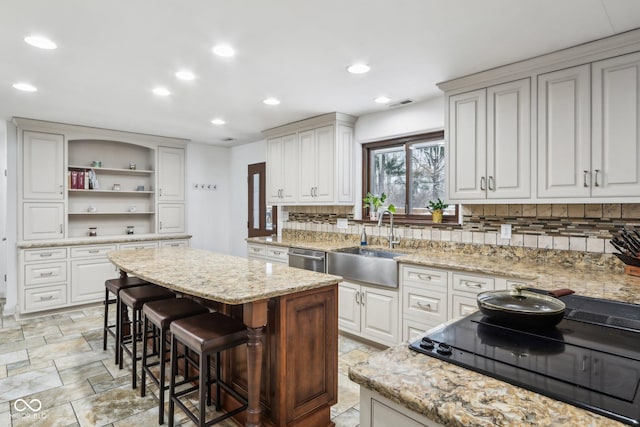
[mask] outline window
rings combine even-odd
[[[431,133],[377,142],[363,145],[363,170],[365,174],[363,196],[368,192],[377,195],[385,193],[388,197],[385,203],[396,205],[397,220],[409,222],[422,222],[431,220],[431,213],[427,207],[429,201],[439,199],[445,200],[445,159],[444,132],[440,131]],[[451,205],[444,213],[444,222],[457,222],[457,206]],[[367,213],[363,205],[363,219]]]

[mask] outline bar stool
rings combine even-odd
[[[116,346],[115,357],[115,363],[118,364],[119,348],[119,326],[120,312],[116,310],[116,320],[115,324],[109,324],[109,305],[114,304],[118,307],[119,295],[119,290],[137,286],[147,285],[150,283],[137,277],[122,277],[115,279],[110,279],[105,281],[104,321],[103,342],[103,350],[107,351],[107,333],[114,337]],[[115,294],[116,298],[114,299],[110,299],[109,293]]]
[[[171,362],[169,396],[169,427],[173,427],[174,409],[176,405],[189,416],[194,423],[201,427],[213,425],[242,411],[247,408],[247,399],[236,392],[220,379],[220,352],[247,343],[247,330],[242,322],[217,312],[213,312],[189,317],[172,322],[170,326],[171,336]],[[199,355],[199,376],[198,385],[178,392],[175,389],[178,371],[177,360],[177,343],[182,344]],[[220,392],[221,387],[235,398],[243,405],[207,422],[205,418],[205,407],[211,404],[211,384],[216,384],[216,410],[221,411]],[[191,393],[195,390],[199,390],[199,416],[197,416],[180,401],[181,396]],[[209,374],[210,356],[215,353],[216,358],[215,365],[216,377],[212,380]],[[205,390],[208,398],[205,406]]]
[[[175,294],[166,288],[152,284],[149,285],[139,286],[121,290],[118,310],[122,310],[128,307],[132,309],[132,317],[130,322],[121,321],[119,331],[120,336],[119,357],[119,368],[123,369],[123,353],[124,351],[132,357],[132,389],[137,388],[137,382],[136,363],[138,359],[137,352],[137,340],[142,337],[141,330],[141,314],[144,303],[172,298],[176,298]],[[127,346],[128,342],[125,338],[124,333],[124,327],[125,323],[130,324],[130,328],[131,350]]]
[[[192,316],[210,312],[207,308],[193,300],[188,298],[174,299],[149,302],[143,305],[142,313],[144,321],[143,327],[141,389],[141,398],[146,395],[146,375],[148,374],[153,381],[159,388],[159,424],[164,424],[164,391],[169,388],[165,384],[165,360],[167,351],[166,338],[170,325],[173,321]],[[148,340],[153,339],[155,344],[155,338],[159,338],[159,350],[154,349],[149,355]],[[160,371],[157,378],[150,368],[159,364]],[[158,356],[158,361],[151,362],[147,359]],[[185,355],[185,378],[187,371],[187,355]],[[152,330],[149,334],[149,322],[152,326]]]

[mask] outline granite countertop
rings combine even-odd
[[[149,281],[180,292],[227,304],[239,304],[266,299],[337,284],[342,278],[338,276],[329,275],[280,265],[207,251],[188,248],[173,248],[124,250],[107,253],[109,260],[122,270]]]
[[[19,241],[16,246],[20,249],[27,249],[49,247],[102,244],[115,243],[122,243],[148,241],[186,239],[190,239],[192,236],[188,234],[136,234],[134,235],[107,236],[83,237],[54,240],[30,241]]]
[[[291,247],[323,251],[330,251],[357,246],[358,245],[348,241],[329,241],[315,240],[309,241],[284,237],[280,238],[273,236],[269,236],[265,237],[253,237],[244,239],[249,243],[266,244],[285,247]]]

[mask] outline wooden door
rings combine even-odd
[[[248,237],[269,236],[277,232],[277,208],[274,206],[268,206],[266,202],[266,163],[260,163],[248,165]]]
[[[590,164],[590,77],[589,64],[540,75],[538,77],[538,134],[537,138],[538,160],[538,198],[568,197],[589,197],[591,185]]]
[[[593,178],[591,190],[594,197],[638,196],[640,192],[640,53],[635,53],[592,63],[592,170]]]

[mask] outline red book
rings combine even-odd
[[[71,189],[77,189],[78,187],[78,172],[76,171],[71,171]]]
[[[85,174],[83,171],[79,171],[77,174],[77,188],[80,189],[84,189],[85,187]]]

